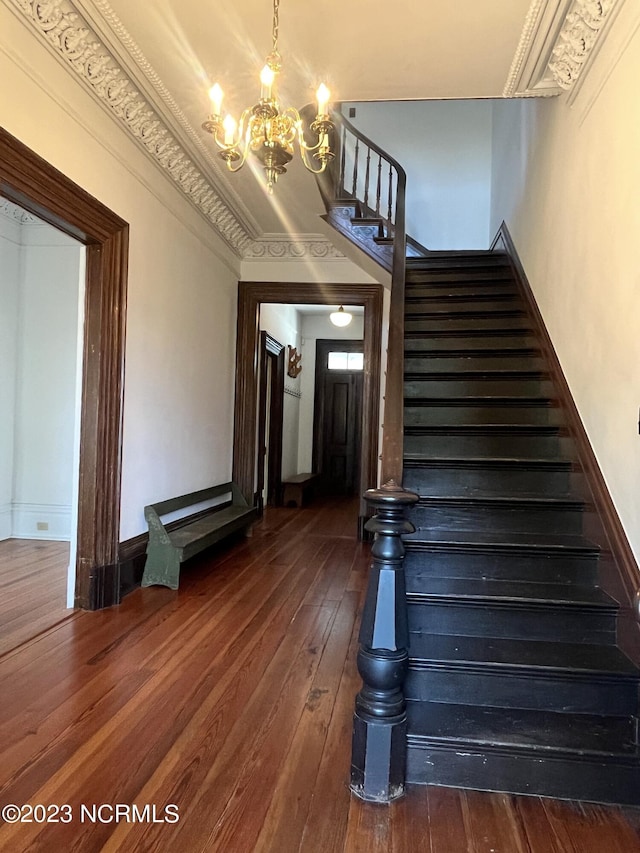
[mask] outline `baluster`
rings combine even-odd
[[[408,667],[409,636],[404,572],[403,565],[405,551],[401,535],[416,530],[405,517],[405,510],[419,501],[416,494],[406,491],[392,480],[380,488],[367,491],[364,496],[377,514],[365,524],[366,529],[374,533],[371,570],[359,637],[358,670],[364,682],[356,698],[353,728],[351,791],[362,799],[379,802],[388,802],[404,795],[406,760],[406,707],[402,688]]]
[[[344,197],[345,185],[345,174],[346,152],[346,143],[347,135],[346,128],[343,126],[342,133],[341,160],[340,165],[339,193],[338,198]]]
[[[393,186],[393,172],[391,164],[389,165],[389,169],[388,198],[388,224],[390,229],[393,215],[392,210]]]
[[[352,196],[354,199],[357,198],[357,185],[358,169],[359,147],[359,140],[360,139],[356,138],[356,142],[354,156],[354,168],[353,175],[352,192]]]
[[[367,151],[366,166],[365,175],[364,198],[364,202],[365,216],[368,212],[369,183],[370,175],[370,168],[371,150],[367,145]]]
[[[378,218],[380,215],[381,187],[382,160],[381,155],[378,155],[377,179],[376,192],[376,204],[375,213]]]

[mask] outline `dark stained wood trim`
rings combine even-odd
[[[119,602],[118,540],[119,536],[123,385],[129,226],[126,222],[0,127],[0,194],[86,245],[86,282],[80,459],[77,571],[75,599],[76,606],[92,610]]]
[[[263,510],[264,468],[265,449],[267,415],[267,405],[270,410],[269,446],[266,450],[269,459],[268,468],[269,480],[267,484],[267,502],[277,506],[281,493],[284,402],[284,346],[265,331],[260,331],[260,372],[258,428],[257,478],[254,502],[260,514]],[[267,401],[267,367],[268,359],[272,359],[272,380],[270,397]]]
[[[118,556],[118,561],[123,562],[137,558],[146,553],[149,535],[147,531],[119,543]]]
[[[618,641],[625,652],[635,661],[640,663],[640,628],[636,616],[636,597],[640,588],[640,571],[573,398],[557,355],[508,228],[503,222],[491,247],[492,251],[504,251],[507,255],[526,300],[531,315],[537,327],[540,339],[561,404],[566,412],[568,430],[575,442],[581,467],[584,473],[584,496],[590,505],[585,515],[585,535],[600,546],[599,575],[601,586],[621,604],[621,612],[618,621]]]
[[[378,473],[378,446],[383,289],[380,284],[341,284],[240,282],[238,293],[238,326],[237,343],[233,478],[248,501],[253,504],[255,483],[258,373],[259,321],[260,304],[264,302],[290,304],[347,304],[364,306],[364,344],[363,427],[361,457],[361,494],[377,485]],[[361,504],[361,515],[366,515],[366,508]]]

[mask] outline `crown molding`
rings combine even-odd
[[[241,218],[198,164],[192,137],[188,144],[183,144],[181,136],[194,137],[195,133],[149,64],[120,24],[120,33],[108,39],[104,36],[104,26],[115,27],[117,20],[112,11],[103,27],[95,24],[96,18],[80,8],[82,0],[41,0],[11,0],[11,6],[41,37],[50,50],[71,70],[76,73],[91,92],[132,136],[146,154],[165,171],[190,202],[200,211],[237,256],[241,258],[258,231],[248,214]],[[123,37],[133,52],[128,60],[123,60],[122,52],[112,47],[119,37]],[[133,72],[134,62],[146,77],[141,86],[140,75]],[[108,4],[99,0],[94,5],[106,13]],[[150,96],[150,89],[155,89],[157,97]]]
[[[34,216],[8,200],[0,197],[0,215],[19,225],[25,225],[42,224],[41,221]]]
[[[321,235],[308,234],[283,236],[276,234],[266,234],[248,244],[242,260],[263,260],[296,261],[307,259],[317,260],[338,259],[345,259],[345,255],[341,252],[329,241]]]
[[[534,0],[531,4],[503,93],[503,97],[546,97],[571,92],[575,95],[585,76],[587,69],[597,52],[607,31],[625,0]]]

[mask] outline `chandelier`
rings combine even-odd
[[[272,49],[260,74],[261,88],[260,100],[253,106],[244,110],[238,123],[230,114],[222,120],[222,106],[223,92],[217,82],[210,90],[209,94],[213,107],[213,112],[203,124],[203,129],[212,134],[219,149],[219,155],[226,161],[229,171],[234,172],[241,170],[250,152],[256,157],[264,169],[269,193],[273,193],[273,187],[280,175],[286,173],[286,167],[293,158],[295,141],[298,146],[303,163],[308,170],[316,174],[322,173],[334,156],[330,146],[329,132],[334,128],[328,112],[330,93],[325,85],[321,84],[317,91],[317,114],[309,129],[315,138],[315,144],[306,144],[301,115],[294,107],[288,107],[281,110],[277,98],[275,81],[283,63],[278,50],[279,0],[273,0]]]

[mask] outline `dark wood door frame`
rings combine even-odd
[[[267,503],[277,503],[281,491],[282,471],[283,420],[284,410],[284,383],[285,369],[284,346],[263,330],[260,334],[260,371],[257,470],[257,479],[255,503],[261,513],[263,508],[264,470],[264,456],[268,456]],[[265,449],[267,414],[267,405],[269,409],[269,436],[268,445]],[[268,364],[270,360],[272,367],[270,392],[267,396],[268,386]]]
[[[82,402],[75,605],[87,609],[97,609],[117,603],[121,599],[118,557],[119,532],[125,327],[129,227],[127,223],[0,127],[0,195],[86,245],[86,282],[82,390]]]
[[[360,473],[360,493],[377,485],[378,471],[378,447],[383,290],[381,285],[251,282],[240,282],[238,292],[238,316],[233,467],[233,478],[249,502],[254,502],[257,441],[256,437],[258,396],[259,334],[260,305],[264,303],[344,305],[364,305],[364,350],[363,425]],[[366,514],[365,506],[361,503],[361,517]]]

